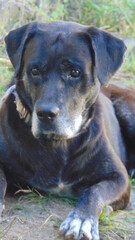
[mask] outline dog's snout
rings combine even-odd
[[[52,120],[59,114],[59,109],[56,105],[50,104],[46,104],[48,105],[42,105],[36,106],[36,112],[39,119],[40,120],[49,120],[47,119]]]

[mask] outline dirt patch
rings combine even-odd
[[[16,197],[6,196],[6,208],[3,221],[1,225],[1,235],[5,235],[0,239],[7,240],[34,240],[32,239],[39,240],[37,239],[53,240],[60,239],[59,232],[58,230],[61,222],[66,216],[71,209],[69,205],[65,203],[61,203],[58,199],[50,200],[47,197],[43,202],[42,200],[25,198],[24,196],[20,197]]]
[[[28,195],[14,196],[8,195],[6,197],[5,206],[6,208],[4,214],[3,221],[0,225],[0,239],[3,240],[58,240],[62,239],[59,233],[59,227],[61,223],[65,218],[69,212],[74,207],[70,205],[73,203],[70,199],[69,202],[65,202],[64,203],[65,199],[59,199],[52,197],[47,197],[43,198],[40,196],[32,195]],[[135,211],[130,210],[135,208],[135,189],[132,189],[131,205],[129,207],[128,211],[123,211],[114,215],[113,218],[112,226],[108,226],[110,225],[105,223],[100,222],[100,234],[103,240],[118,240],[122,239],[129,240],[135,240]],[[126,218],[126,226],[123,227],[119,224],[118,228],[113,228],[113,221],[116,225],[116,221],[122,225]],[[129,226],[130,230],[123,234],[123,229],[128,228]]]

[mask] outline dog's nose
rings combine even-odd
[[[36,112],[39,119],[40,120],[49,120],[47,119],[52,120],[59,114],[59,109],[56,105],[50,104],[46,104],[48,105],[40,105],[36,106]]]

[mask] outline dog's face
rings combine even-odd
[[[94,76],[93,59],[92,53],[89,50],[89,46],[85,41],[82,36],[78,36],[78,33],[67,32],[59,29],[54,32],[50,31],[43,33],[36,34],[26,46],[26,48],[23,59],[24,62],[22,79],[26,90],[31,97],[33,109],[32,120],[32,132],[35,137],[39,137],[41,134],[50,136],[54,136],[58,138],[70,138],[77,134],[88,117],[88,110],[86,111],[87,106],[92,104],[98,94],[99,88],[99,83]]]
[[[125,48],[123,42],[107,33],[94,28],[89,28],[78,24],[65,22],[45,23],[32,23],[9,33],[6,39],[8,53],[15,70],[16,85],[19,96],[25,106],[32,113],[32,133],[37,138],[44,136],[48,138],[67,139],[76,136],[91,116],[92,107],[96,100],[100,89],[100,85],[105,83],[106,84],[110,77],[117,69],[121,65]]]

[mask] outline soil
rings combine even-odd
[[[53,197],[43,197],[37,196],[33,194],[32,195],[22,194],[18,196],[10,194],[6,196],[5,201],[5,209],[2,223],[0,225],[0,239],[3,240],[58,240],[63,239],[59,233],[59,227],[61,223],[65,218],[69,212],[74,207],[70,205],[73,202],[69,201],[69,203],[57,198]],[[127,234],[122,237],[115,236],[114,234],[107,237],[107,234],[103,234],[102,229],[100,234],[103,240],[118,240],[122,239],[131,240],[135,240],[135,212],[130,209],[135,209],[135,188],[133,188],[132,191],[130,204],[127,210],[122,211],[122,216],[118,217],[116,213],[116,219],[122,220],[125,215],[126,216],[127,212],[132,212],[132,221],[129,223],[130,227],[134,232],[130,231],[130,234]]]

